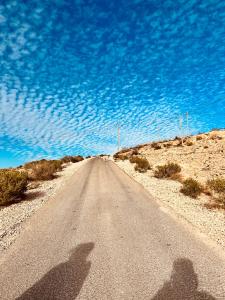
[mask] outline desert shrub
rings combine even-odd
[[[62,163],[70,163],[70,162],[74,163],[79,162],[85,159],[81,156],[79,155],[77,156],[65,156],[62,158],[61,159]]]
[[[135,171],[141,172],[145,172],[150,169],[151,169],[150,165],[147,159],[143,157],[136,156],[135,159],[135,168],[134,166]]]
[[[208,187],[215,192],[220,194],[223,193],[225,194],[225,179],[223,178],[215,178],[217,179],[208,180],[207,183],[207,187]]]
[[[154,173],[154,176],[157,178],[171,178],[176,174],[180,173],[181,171],[181,167],[176,163],[172,163],[170,162],[166,164],[161,166],[157,166],[156,168],[157,168]]]
[[[122,153],[123,154],[119,153],[117,153],[113,155],[113,158],[116,160],[122,160],[123,161],[128,159],[128,156]]]
[[[72,158],[72,156],[63,156],[65,157],[61,158],[62,163],[70,163]]]
[[[80,155],[76,156],[72,156],[71,162],[74,163],[79,162],[84,160],[85,159],[81,156]]]
[[[178,147],[179,147],[183,146],[183,142],[182,139],[179,139],[177,144],[175,145]]]
[[[162,148],[161,145],[155,142],[154,141],[151,145],[151,146],[154,150],[158,150]]]
[[[186,143],[187,146],[191,146],[195,144],[191,141],[187,140]]]
[[[44,162],[48,161],[45,159],[41,159],[43,160],[38,160],[29,162],[24,164],[24,168],[27,169],[25,170],[32,169],[34,165]]]
[[[130,155],[129,161],[132,163],[136,163],[138,161],[139,157],[136,155],[132,155],[131,157]]]
[[[164,145],[165,148],[169,148],[173,145],[171,143],[167,143],[165,144]]]
[[[55,178],[55,173],[60,170],[61,170],[61,167],[60,167],[58,162],[54,161],[40,161],[40,162],[33,165],[30,169],[28,173],[29,179],[32,180],[50,180]]]
[[[128,160],[128,156],[126,155],[120,155],[119,158],[120,160],[125,161],[123,160]]]
[[[210,207],[211,205],[211,208],[220,208],[225,209],[225,178],[216,178],[207,181],[206,186],[209,190],[215,193],[213,196],[213,203],[209,204]]]
[[[52,160],[48,161],[48,162],[53,164],[56,170],[57,171],[61,171],[62,169],[62,164],[63,164],[61,160]]]
[[[206,145],[205,144],[204,149],[210,148]]]
[[[131,155],[138,155],[139,153],[137,149],[133,149]]]
[[[203,139],[203,137],[201,136],[196,136],[196,140],[198,141]]]
[[[13,170],[7,171],[0,170],[0,205],[6,205],[22,197],[27,188],[28,181],[26,172],[21,172]]]
[[[180,190],[184,195],[189,196],[193,198],[197,198],[203,191],[203,187],[202,186],[197,180],[191,178],[184,180],[182,188]]]
[[[212,134],[210,137],[211,140],[216,140],[220,137],[216,134]]]

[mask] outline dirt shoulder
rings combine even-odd
[[[5,207],[0,207],[0,252],[6,250],[15,240],[18,235],[21,231],[23,227],[25,221],[34,213],[45,203],[51,198],[65,185],[68,180],[82,165],[86,163],[87,160],[76,163],[67,165],[62,171],[57,173],[57,178],[49,181],[42,181],[38,187],[27,191],[24,200],[18,203],[13,204]]]
[[[202,195],[197,199],[193,199],[182,194],[180,192],[181,183],[175,181],[162,179],[158,179],[153,176],[153,172],[150,170],[145,173],[139,173],[134,170],[134,165],[127,160],[124,161],[117,161],[116,164],[130,176],[134,178],[138,182],[143,185],[145,189],[149,191],[151,195],[160,200],[160,202],[165,204],[165,206],[169,206],[175,213],[181,216],[199,230],[199,231],[207,236],[225,250],[225,212],[220,210],[209,210],[202,205],[210,200],[207,195]]]

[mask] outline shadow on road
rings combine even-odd
[[[94,247],[94,243],[88,243],[84,244],[80,244],[73,250],[69,260],[64,263],[62,263],[53,268],[42,278],[30,288],[21,296],[16,299],[23,300],[30,300],[37,299],[35,300],[66,299],[75,299],[78,295],[89,272],[91,266],[91,262],[87,260],[88,254],[92,251]]]
[[[198,277],[193,268],[193,263],[188,259],[184,258],[180,258],[175,260],[173,264],[173,268],[171,276],[169,281],[165,282],[163,286],[151,300],[214,300],[216,299],[205,291],[198,291]]]

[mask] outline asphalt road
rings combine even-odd
[[[135,299],[139,300],[144,299],[184,300],[197,299],[225,299],[225,263],[223,258],[189,229],[167,214],[143,188],[120,170],[113,162],[100,159],[93,159],[88,162],[75,173],[65,188],[61,189],[56,198],[49,201],[28,221],[24,230],[10,249],[0,260],[0,300],[21,299],[35,299],[39,300],[48,299],[112,299],[116,300]]]

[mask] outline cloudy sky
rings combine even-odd
[[[215,127],[225,127],[225,1],[209,0],[205,1],[195,0],[120,0],[116,1],[78,0],[53,0],[43,1],[1,0],[0,8],[0,167],[14,166],[33,159],[56,157],[68,154],[90,155],[104,152],[111,153],[116,150],[118,123],[121,128],[121,142],[123,147],[161,138],[172,137],[179,134],[179,117],[189,113],[189,133],[205,131]],[[188,131],[183,120],[183,135]]]

